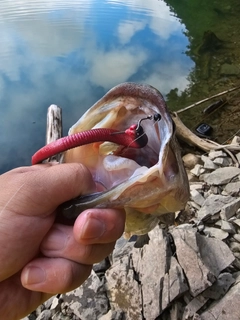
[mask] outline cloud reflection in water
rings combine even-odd
[[[116,84],[126,81],[146,82],[156,87],[164,94],[168,93],[171,89],[177,87],[182,90],[187,86],[188,82],[186,78],[193,64],[188,57],[183,54],[188,43],[187,39],[183,34],[184,26],[173,16],[164,2],[152,0],[144,1],[113,1],[81,0],[33,1],[29,0],[17,1],[6,0],[1,3],[0,14],[0,59],[0,145],[1,149],[0,162],[0,173],[17,166],[30,164],[31,155],[44,144],[45,136],[46,111],[48,106],[53,103],[63,106],[64,133],[80,116],[87,109],[107,91]]]

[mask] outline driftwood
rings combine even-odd
[[[211,150],[219,150],[221,149],[225,151],[231,157],[234,162],[234,163],[238,163],[238,161],[234,154],[230,151],[239,151],[240,149],[240,145],[238,144],[232,144],[222,145],[215,142],[211,140],[201,138],[196,135],[190,130],[185,126],[178,116],[176,112],[175,113],[171,113],[171,115],[176,127],[176,132],[178,139],[183,141],[192,146],[195,146],[206,152],[208,152]]]
[[[47,119],[46,138],[46,144],[48,144],[62,137],[62,110],[59,106],[52,104],[48,109],[47,115]],[[61,156],[61,154],[57,154],[49,159],[48,161],[59,161]]]

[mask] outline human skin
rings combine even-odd
[[[0,319],[13,320],[24,317],[46,300],[55,294],[70,291],[82,284],[88,277],[92,268],[92,264],[100,261],[106,257],[113,249],[115,241],[120,237],[124,230],[125,216],[123,210],[109,209],[88,209],[80,214],[73,226],[63,225],[56,221],[56,208],[62,203],[75,197],[96,191],[90,172],[82,164],[74,163],[70,164],[43,164],[15,169],[0,176]]]

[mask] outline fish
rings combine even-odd
[[[143,147],[139,148],[124,147],[112,142],[104,141],[96,142],[68,150],[63,154],[61,162],[66,163],[79,162],[86,166],[90,171],[97,187],[97,193],[84,195],[63,204],[60,209],[61,215],[70,219],[76,218],[83,210],[90,208],[120,208],[126,211],[126,219],[124,237],[128,239],[133,235],[142,235],[147,233],[159,223],[159,217],[164,214],[171,213],[184,209],[189,197],[189,184],[181,156],[181,151],[176,136],[176,130],[174,124],[162,95],[157,89],[147,84],[126,82],[115,86],[90,108],[82,116],[70,129],[68,134],[72,135],[83,131],[101,128],[108,128],[115,129],[120,132],[124,132],[129,127],[134,124],[140,124],[147,137],[147,144]]]

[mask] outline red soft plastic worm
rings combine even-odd
[[[59,153],[61,153],[73,148],[92,143],[97,142],[102,142],[106,141],[115,143],[124,146],[134,148],[142,148],[147,144],[148,140],[147,136],[144,132],[142,127],[138,123],[138,125],[133,124],[124,132],[120,132],[116,130],[105,128],[101,128],[84,131],[68,136],[59,139],[45,146],[37,151],[32,157],[32,165],[43,162],[42,161]]]

